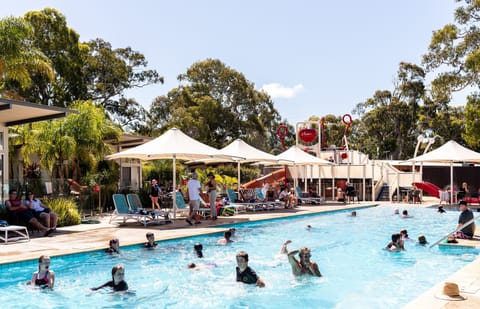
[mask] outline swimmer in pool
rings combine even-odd
[[[248,266],[248,253],[244,251],[240,251],[236,256],[237,263],[236,272],[236,282],[242,282],[248,284],[255,284],[259,287],[265,287],[265,282],[257,275],[255,271]]]
[[[150,248],[155,248],[157,245],[157,243],[155,243],[155,238],[153,233],[152,232],[148,232],[146,235],[146,237],[148,241],[145,245],[145,248],[152,249]]]
[[[288,259],[290,264],[292,268],[292,272],[295,276],[304,275],[310,275],[320,277],[322,276],[319,270],[317,263],[310,260],[311,254],[311,250],[307,247],[302,247],[301,249],[288,252]],[[294,255],[298,253],[299,256],[299,260],[296,259]]]
[[[194,250],[197,256],[197,257],[201,258],[205,257],[203,255],[203,247],[201,243],[196,243],[194,246]]]
[[[114,292],[125,291],[129,290],[128,289],[128,285],[124,280],[125,270],[123,266],[121,265],[117,265],[112,268],[112,280],[107,282],[104,284],[100,286],[95,288],[91,288],[91,290],[98,290],[102,288],[108,287],[112,288]]]
[[[232,243],[234,241],[232,240],[231,239],[232,234],[230,230],[224,232],[224,238],[217,241],[217,244],[221,244],[224,245],[228,243]]]
[[[54,285],[55,279],[55,274],[53,270],[49,270],[50,264],[50,257],[45,255],[41,255],[38,261],[38,271],[33,273],[31,281],[26,283],[43,288],[48,288],[52,289]]]
[[[111,239],[109,242],[109,248],[108,248],[104,251],[107,253],[113,254],[111,253],[120,253],[119,250],[119,241],[116,237],[115,239]]]

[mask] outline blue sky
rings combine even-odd
[[[52,7],[57,9],[66,16],[68,25],[79,33],[81,41],[101,38],[111,43],[114,48],[129,46],[145,55],[151,69],[156,69],[165,79],[165,83],[132,91],[127,93],[148,109],[154,97],[165,94],[178,85],[176,78],[195,62],[210,58],[219,59],[228,66],[244,74],[247,79],[255,84],[256,89],[265,89],[271,96],[279,113],[292,124],[306,120],[312,115],[321,116],[328,114],[341,115],[351,112],[357,103],[366,100],[378,89],[392,89],[393,81],[401,61],[420,63],[422,54],[426,52],[433,31],[453,21],[455,0],[406,0],[396,1],[374,0],[321,1],[309,0],[244,0],[240,1],[204,0],[147,1],[95,0],[70,1],[38,0],[3,1],[0,16],[20,16],[29,11]],[[457,101],[454,105],[465,105]]]

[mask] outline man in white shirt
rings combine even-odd
[[[192,221],[195,221],[195,224],[200,224],[201,222],[196,219],[195,216],[196,212],[199,208],[200,204],[200,199],[201,185],[197,178],[198,178],[198,175],[194,172],[191,179],[187,182],[187,189],[189,197],[189,208],[190,206],[189,216],[186,220],[186,221],[189,225],[193,225]]]

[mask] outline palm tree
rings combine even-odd
[[[33,41],[34,37],[34,33],[31,25],[22,18],[14,17],[7,17],[0,20],[0,94],[4,92],[5,84],[8,80],[17,82],[21,88],[25,88],[31,85],[32,81],[32,74],[38,73],[47,75],[51,80],[55,77],[50,61],[39,49],[35,47]]]

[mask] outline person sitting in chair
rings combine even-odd
[[[33,212],[35,218],[44,220],[46,226],[56,231],[57,222],[58,218],[56,213],[55,213],[38,199],[37,200],[32,192],[28,192],[27,197],[25,201],[25,206],[29,207]]]

